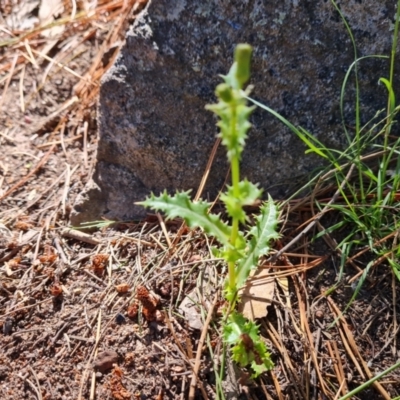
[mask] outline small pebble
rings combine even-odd
[[[315,313],[315,317],[320,320],[322,320],[324,318],[324,314],[323,311],[319,310],[318,309]]]
[[[117,364],[119,356],[116,352],[111,350],[107,350],[98,354],[95,361],[93,365],[94,369],[103,373],[108,370],[110,370],[113,366],[113,364]]]
[[[47,378],[47,375],[42,371],[41,371],[37,373],[37,377],[40,383],[41,382],[45,382]]]
[[[9,317],[7,317],[3,325],[3,334],[6,335],[10,335],[12,333],[13,325],[13,319]]]
[[[124,323],[126,322],[124,321],[126,321],[124,316],[120,313],[118,313],[115,320],[116,320],[116,323],[120,325]]]

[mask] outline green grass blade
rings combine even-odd
[[[391,85],[390,81],[385,78],[380,78],[379,81],[383,83],[386,87],[388,91],[388,97],[389,113],[392,114],[395,108],[396,104],[395,98],[395,94]]]
[[[372,378],[355,389],[351,391],[344,396],[338,399],[340,400],[345,400],[349,399],[368,387],[376,381],[380,379],[389,373],[400,367],[400,361],[395,364],[389,368]],[[396,399],[398,398],[400,397],[396,397]]]

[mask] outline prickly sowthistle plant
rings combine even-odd
[[[218,251],[220,256],[225,259],[228,265],[228,276],[224,290],[225,296],[229,304],[223,328],[225,342],[232,346],[232,357],[241,367],[250,366],[255,377],[274,366],[264,343],[259,336],[258,326],[234,310],[238,299],[238,292],[244,285],[252,269],[256,268],[260,257],[268,254],[270,250],[270,241],[279,237],[276,229],[278,221],[278,209],[270,197],[260,208],[260,213],[255,219],[255,224],[244,233],[239,230],[239,225],[246,227],[248,219],[243,207],[252,204],[260,198],[262,191],[254,184],[245,179],[240,181],[240,162],[248,130],[251,125],[248,120],[253,108],[247,106],[244,96],[250,93],[250,87],[243,91],[243,85],[250,79],[250,66],[252,47],[246,44],[240,44],[235,48],[234,62],[228,74],[222,77],[225,81],[217,86],[216,93],[219,100],[218,104],[206,105],[207,109],[213,111],[220,119],[217,125],[220,129],[219,135],[227,149],[227,154],[231,167],[231,178],[232,184],[221,197],[231,221],[230,225],[220,219],[220,215],[209,213],[210,203],[203,201],[192,202],[188,192],[181,192],[171,196],[165,192],[158,196],[152,195],[143,202],[137,204],[165,212],[168,218],[182,217],[189,227],[200,227],[208,234],[215,237],[222,246]]]

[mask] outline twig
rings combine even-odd
[[[18,58],[18,54],[16,54],[13,59],[9,74],[5,85],[4,88],[2,95],[0,99],[0,109],[2,108],[7,91],[13,75]]]
[[[84,165],[85,169],[88,169],[88,161],[87,146],[87,142],[88,126],[88,122],[86,121],[84,121],[83,128],[83,155]]]
[[[269,370],[269,375],[270,375],[274,384],[276,391],[277,396],[278,394],[278,399],[280,400],[284,400],[284,397],[282,393],[281,387],[277,378],[272,369],[270,372]],[[264,392],[265,391],[264,387],[264,383],[265,382],[261,381]],[[267,394],[269,393],[267,392],[266,392]]]
[[[84,369],[80,384],[80,388],[78,396],[78,400],[82,400],[83,389],[85,382],[87,373],[89,369],[89,367],[96,353],[99,342],[100,336],[98,333],[99,331],[99,324],[101,324],[101,309],[99,309],[98,316],[97,315],[98,321],[98,328],[96,334],[96,340],[93,348],[86,364],[85,371]]]
[[[71,172],[70,166],[67,162],[66,165],[66,177],[61,201],[62,207],[62,212],[64,217],[66,213],[66,201],[68,196],[68,192],[71,178],[79,166],[80,165],[75,166]]]
[[[291,358],[289,356],[288,351],[282,342],[283,336],[277,332],[275,328],[270,321],[266,320],[265,322],[262,318],[261,323],[264,327],[274,345],[279,352],[282,356],[282,365],[285,366],[281,369],[286,373],[286,369],[289,374],[291,383],[297,393],[297,397],[302,399],[307,397],[304,391],[303,385],[300,384],[298,377],[296,373],[297,372],[293,365]]]
[[[49,147],[49,146],[61,144],[65,155],[65,147],[64,143],[67,143],[72,142],[76,140],[78,140],[82,138],[82,135],[78,135],[71,138],[48,142],[35,146],[40,149],[42,148]],[[65,125],[64,128],[62,129],[65,129]],[[61,137],[63,138],[62,134]]]
[[[101,310],[100,308],[99,313],[98,322],[96,334],[95,349],[94,353],[94,357],[96,357],[98,352],[98,344],[100,340],[101,319]],[[91,387],[90,396],[90,400],[94,400],[95,396],[96,375],[96,374],[93,370],[92,377]]]
[[[295,288],[297,295],[299,303],[300,314],[301,314],[303,318],[302,322],[303,322],[302,327],[305,334],[308,340],[308,344],[310,355],[314,365],[320,383],[321,389],[324,395],[328,397],[328,392],[319,367],[318,364],[317,353],[314,344],[314,340],[310,328],[306,314],[305,306],[300,291],[299,282],[293,278]]]
[[[343,369],[340,358],[338,354],[338,353],[333,351],[332,346],[336,346],[335,350],[337,350],[337,346],[335,341],[329,342],[331,341],[327,341],[327,346],[329,354],[331,358],[334,369],[338,383],[340,384],[340,387],[335,398],[339,396],[341,391],[344,396],[346,394],[347,390],[346,382],[344,376],[343,374],[342,376]]]
[[[79,100],[77,96],[73,96],[73,97],[64,102],[61,106],[61,107],[56,110],[52,113],[46,117],[42,119],[29,130],[29,133],[32,134],[36,133],[40,131],[46,127],[46,126],[54,121],[56,121],[60,114],[61,114],[66,111],[72,106],[79,102]]]
[[[159,221],[161,228],[167,242],[169,250],[171,251],[172,249],[172,243],[170,239],[166,228],[165,223],[160,213],[157,213],[157,217]]]
[[[334,400],[338,400],[339,396],[340,396],[340,392],[344,387],[346,382],[345,379],[343,379],[341,384],[340,385],[339,389],[334,399]]]
[[[55,59],[50,57],[45,54],[43,54],[43,52],[32,49],[32,52],[41,57],[63,69],[71,74],[77,78],[81,80],[86,80],[89,78],[85,78],[80,75],[65,65],[61,63],[56,61]],[[97,85],[97,82],[91,82],[93,81],[89,82],[93,85]]]
[[[362,357],[356,344],[352,333],[348,327],[346,322],[344,319],[342,314],[336,305],[330,297],[327,297],[327,300],[331,308],[337,316],[343,330],[343,335],[342,330],[338,330],[341,332],[342,339],[347,338],[352,349],[354,353],[360,361],[369,379],[373,378],[373,375],[364,359]],[[372,384],[376,390],[380,393],[385,400],[390,400],[391,397],[381,384],[375,380]],[[362,371],[361,373],[361,374],[365,380]]]
[[[36,307],[40,304],[51,301],[52,300],[51,298],[47,298],[47,299],[35,303],[30,305],[19,308],[14,309],[9,311],[5,313],[0,316],[0,320],[5,320],[5,316],[6,317],[15,313],[21,311]]]
[[[89,244],[96,245],[97,245],[101,244],[101,240],[98,239],[89,234],[76,230],[70,228],[66,228],[64,229],[63,229],[61,234],[63,237],[67,237],[75,239]]]
[[[196,194],[194,198],[196,200],[195,201],[199,200],[203,191],[210,172],[211,168],[213,162],[218,148],[221,142],[221,139],[222,138],[218,137],[215,142],[213,146],[212,150],[207,163],[206,168],[204,172],[199,186]]]
[[[21,112],[24,113],[25,113],[25,109],[24,92],[24,82],[26,66],[24,65],[21,72],[20,80],[19,84],[20,100],[20,104]]]
[[[41,395],[41,390],[39,380],[36,373],[30,365],[29,364],[29,369],[30,369],[35,379],[36,383],[38,387],[37,392],[38,396],[38,400],[43,400],[42,393]]]
[[[338,364],[338,367],[342,382],[341,387],[345,388],[344,389],[343,395],[344,394],[348,392],[348,388],[346,380],[342,362],[340,356],[338,348],[337,343],[336,341],[332,341],[334,353]]]
[[[14,191],[26,183],[32,175],[33,175],[46,163],[52,152],[55,147],[55,145],[53,145],[42,158],[36,166],[23,178],[13,186],[0,197],[0,201],[7,197],[8,196]]]
[[[207,318],[205,322],[199,342],[197,348],[196,357],[191,380],[190,387],[189,396],[189,400],[193,400],[195,396],[195,392],[197,381],[197,377],[200,366],[200,361],[202,354],[202,350],[206,336],[208,332],[208,327],[210,323],[213,316],[213,311],[217,303],[218,299],[218,291],[215,295],[214,300],[208,312]]]
[[[40,391],[40,387],[38,390],[36,387],[29,379],[25,378],[26,382],[28,382],[36,393],[38,400],[42,400],[42,397]]]
[[[66,151],[64,135],[66,126],[66,124],[65,122],[61,125],[60,130],[60,134],[59,132],[60,139],[60,143],[66,160],[68,160],[68,156]]]

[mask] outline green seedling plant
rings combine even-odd
[[[259,214],[255,218],[255,225],[248,227],[249,220],[245,212],[244,207],[255,203],[261,196],[262,192],[257,185],[246,180],[240,180],[240,163],[248,131],[250,127],[249,117],[254,107],[247,107],[246,98],[252,88],[242,89],[250,77],[250,67],[252,48],[246,44],[239,44],[235,50],[233,64],[227,76],[222,76],[224,83],[219,84],[215,90],[219,103],[205,106],[219,117],[218,126],[220,130],[219,137],[226,148],[231,170],[231,184],[221,198],[231,223],[222,220],[221,216],[210,212],[211,204],[205,201],[191,201],[190,192],[179,192],[172,196],[165,192],[158,196],[153,194],[144,201],[137,204],[164,212],[169,219],[182,217],[190,228],[202,228],[208,235],[215,237],[221,246],[216,252],[227,262],[228,274],[224,289],[224,294],[228,304],[223,322],[224,341],[226,345],[231,346],[233,360],[243,367],[250,367],[253,378],[272,368],[273,364],[264,342],[260,339],[259,328],[255,322],[247,320],[244,316],[235,310],[239,297],[239,290],[244,286],[251,271],[257,267],[259,258],[270,253],[270,242],[277,238],[278,208],[270,197],[261,205]]]

